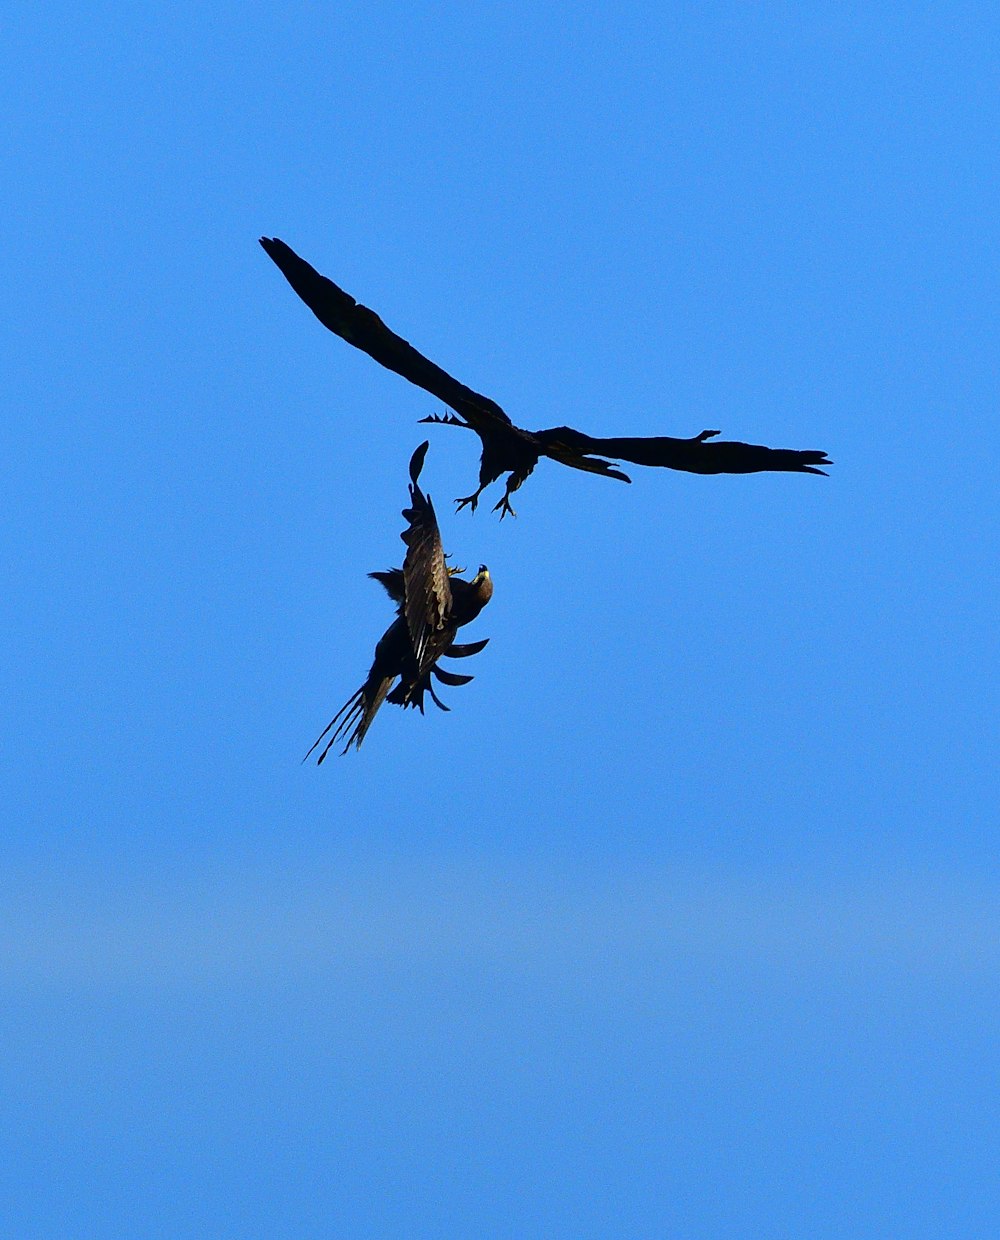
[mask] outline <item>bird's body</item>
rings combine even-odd
[[[359,748],[383,701],[424,710],[425,693],[443,710],[447,710],[431,684],[432,677],[448,685],[466,684],[473,677],[452,673],[438,666],[441,657],[463,658],[479,652],[487,643],[488,638],[464,646],[454,643],[458,629],[474,620],[493,595],[493,583],[485,564],[470,582],[459,577],[447,568],[433,505],[419,487],[418,478],[427,446],[426,442],[415,451],[410,466],[410,506],[402,512],[408,524],[401,536],[408,547],[402,568],[369,574],[381,583],[397,606],[397,616],[377,644],[371,668],[364,683],[337,713],[308,752],[307,759],[332,732],[317,761],[321,763],[335,742],[347,738],[343,753],[353,745]]]
[[[494,510],[513,514],[509,496],[520,487],[543,455],[573,468],[629,482],[630,478],[617,467],[616,460],[701,474],[771,472],[825,473],[821,466],[831,464],[824,451],[779,449],[733,441],[717,441],[718,431],[703,431],[692,438],[652,437],[595,438],[567,426],[532,432],[516,426],[496,402],[462,384],[389,329],[375,312],[360,304],[278,239],[261,238],[261,244],[291,285],[324,326],[380,363],[443,401],[454,413],[445,416],[431,415],[421,421],[461,426],[474,431],[483,443],[478,490],[455,502],[475,509],[482,490],[507,473],[506,490]]]

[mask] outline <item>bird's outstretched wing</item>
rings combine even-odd
[[[495,402],[462,384],[389,329],[375,312],[359,303],[332,281],[318,272],[280,239],[261,237],[260,244],[284,275],[291,286],[325,327],[384,366],[435,396],[454,410],[475,430],[497,423],[510,425],[510,419]]]
[[[587,455],[598,454],[646,466],[659,467],[700,474],[741,474],[759,472],[798,472],[826,474],[820,466],[832,464],[824,451],[780,449],[734,441],[716,441],[717,431],[705,431],[689,440],[667,437],[593,437],[568,427],[559,427],[534,433],[548,455],[555,455],[560,448]]]
[[[401,513],[409,524],[401,536],[407,548],[403,567],[404,589],[404,613],[420,680],[451,641],[448,631],[453,601],[447,568],[438,525],[431,500],[419,487],[419,476],[429,444],[426,440],[413,454],[410,464],[410,506]]]

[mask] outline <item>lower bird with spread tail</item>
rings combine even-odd
[[[343,754],[353,745],[358,749],[383,701],[424,711],[424,694],[428,694],[440,709],[450,709],[436,696],[431,677],[446,685],[459,686],[474,679],[439,667],[441,657],[461,658],[473,655],[485,648],[489,638],[463,645],[454,643],[458,629],[474,620],[492,597],[493,585],[487,566],[481,565],[474,579],[467,581],[457,575],[461,570],[448,568],[433,505],[418,483],[428,445],[425,441],[413,454],[410,463],[410,505],[402,513],[408,524],[401,536],[407,548],[403,567],[368,574],[381,583],[397,606],[397,617],[377,643],[373,663],[365,682],[335,715],[305,756],[304,762],[327,740],[316,761],[321,764],[334,744],[346,738]]]
[[[741,474],[763,472],[826,473],[822,467],[832,463],[824,451],[785,449],[718,439],[719,430],[705,430],[692,438],[652,437],[592,437],[567,425],[533,432],[516,426],[496,402],[462,384],[385,325],[381,318],[315,269],[279,238],[261,237],[260,244],[302,300],[326,328],[385,367],[442,400],[453,412],[419,419],[471,429],[482,442],[478,490],[456,501],[459,508],[467,506],[474,511],[483,490],[507,472],[506,489],[493,511],[515,515],[509,497],[528,478],[543,455],[572,468],[630,482],[614,459],[698,474]]]

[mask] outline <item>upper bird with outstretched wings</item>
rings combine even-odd
[[[441,657],[462,658],[481,652],[489,638],[463,645],[454,643],[458,629],[471,622],[491,599],[494,587],[488,569],[482,564],[473,580],[467,582],[448,567],[432,502],[419,486],[419,477],[428,445],[425,441],[414,453],[410,462],[410,505],[402,513],[408,524],[401,536],[407,548],[403,567],[371,573],[397,604],[397,617],[377,643],[373,663],[364,683],[336,714],[306,754],[306,759],[329,737],[317,760],[320,764],[337,741],[347,739],[343,752],[361,744],[383,700],[423,711],[425,692],[443,710],[449,709],[438,697],[431,682],[432,677],[447,685],[467,684],[473,677],[448,671],[438,666]]]
[[[389,329],[375,312],[364,306],[315,269],[280,239],[262,237],[259,242],[296,292],[325,327],[380,363],[443,401],[454,413],[428,416],[420,421],[460,426],[474,431],[483,443],[477,491],[456,501],[459,507],[476,508],[481,491],[507,472],[506,490],[493,509],[515,515],[509,499],[530,474],[542,455],[571,467],[629,482],[630,478],[617,467],[616,460],[701,474],[775,472],[826,473],[822,466],[832,464],[824,451],[779,449],[733,441],[718,441],[719,431],[706,430],[688,440],[665,436],[595,438],[566,426],[532,432],[515,426],[498,403],[462,384]]]

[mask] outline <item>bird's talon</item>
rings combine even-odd
[[[478,494],[474,494],[467,497],[461,498],[454,501],[456,505],[456,512],[460,511],[468,505],[473,514],[478,506]]]

